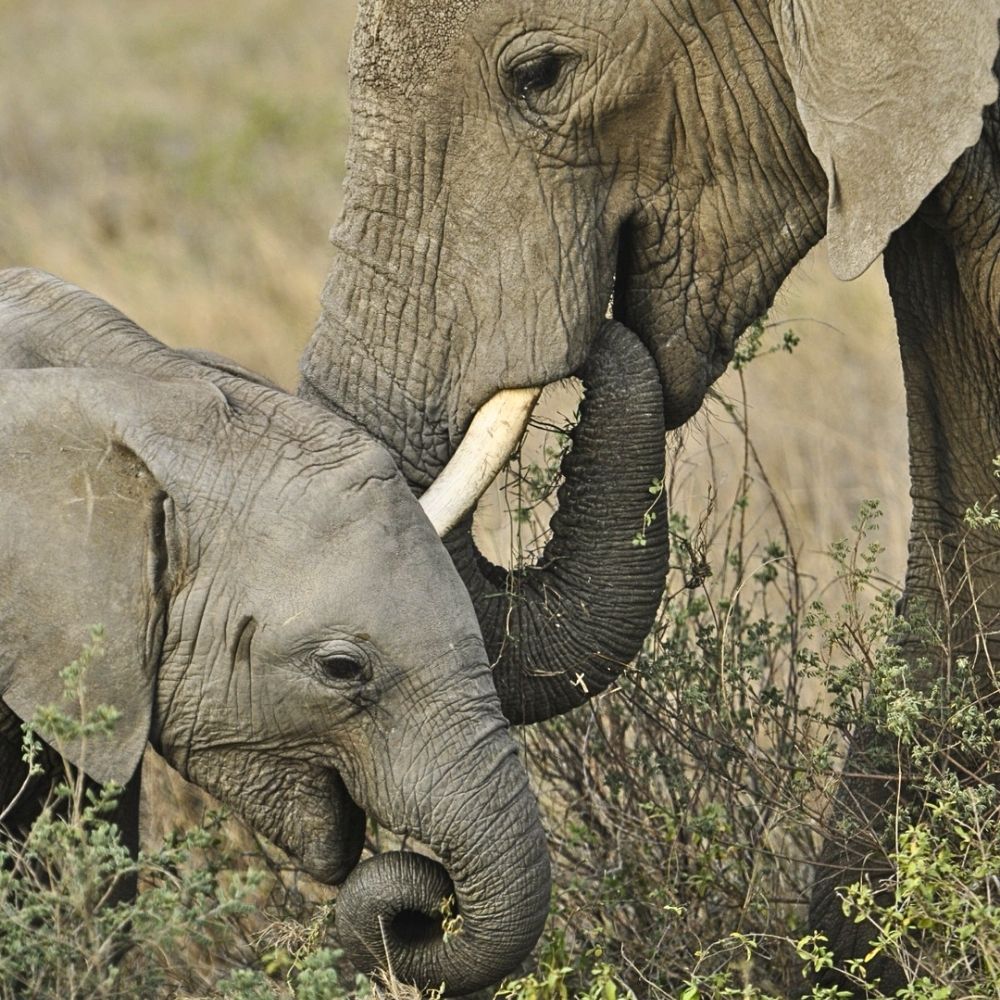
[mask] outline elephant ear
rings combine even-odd
[[[999,0],[905,0],[896,3],[867,0],[772,0],[773,18],[785,64],[795,90],[797,107],[812,149],[826,173],[829,188],[827,242],[831,268],[845,281],[862,273],[884,248],[891,233],[907,220],[964,150],[975,143],[981,132],[983,107],[997,99],[997,81],[992,70],[998,47]]]
[[[0,697],[20,718],[30,720],[40,707],[57,706],[77,720],[100,704],[113,706],[120,714],[110,735],[68,740],[60,749],[68,759],[98,781],[125,784],[138,766],[150,729],[155,678],[165,616],[167,490],[162,469],[176,459],[163,455],[156,423],[171,414],[192,416],[185,402],[190,390],[185,382],[159,382],[129,374],[72,369],[0,370]],[[103,653],[85,671],[81,699],[66,699],[61,670],[79,657],[93,624],[104,627]],[[218,391],[197,385],[198,393]]]

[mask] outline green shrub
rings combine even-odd
[[[227,852],[221,836],[222,814],[210,814],[203,825],[175,835],[134,861],[120,840],[119,830],[109,819],[121,790],[113,786],[96,789],[62,757],[61,769],[40,814],[23,839],[0,841],[0,999],[5,1000],[116,1000],[197,996],[242,1000],[287,997],[297,1000],[342,1000],[354,992],[343,985],[337,966],[341,956],[322,945],[330,910],[319,912],[314,923],[304,928],[285,919],[278,942],[276,923],[259,939],[263,953],[259,959],[248,943],[241,921],[250,914],[259,895],[264,873],[253,868],[242,870]],[[112,732],[117,713],[108,706],[94,706],[77,721],[52,707],[43,708],[25,729],[25,756],[33,775],[40,774],[38,733],[57,750],[71,739],[86,739]],[[68,695],[81,703],[87,669],[102,656],[102,631],[95,628],[80,658],[62,672]],[[114,892],[134,880],[141,890],[133,901],[120,902]]]
[[[824,584],[802,574],[785,517],[748,438],[735,502],[720,508],[710,485],[704,509],[687,514],[671,501],[671,562],[667,601],[642,657],[609,692],[576,713],[522,731],[525,752],[547,819],[555,866],[553,910],[535,973],[509,984],[507,996],[528,997],[588,996],[596,979],[588,956],[598,953],[616,994],[703,1000],[732,997],[767,1000],[804,992],[817,1000],[841,995],[833,988],[808,990],[806,976],[835,964],[828,944],[807,924],[813,867],[823,840],[852,827],[888,859],[883,881],[839,887],[847,918],[866,925],[873,941],[867,958],[887,954],[902,967],[909,984],[899,997],[933,1000],[1000,996],[1000,882],[997,776],[1000,772],[1000,721],[984,690],[996,691],[996,681],[954,653],[933,622],[921,621],[915,607],[897,615],[898,591],[880,575],[879,504],[863,504],[850,537],[831,545]],[[848,738],[860,730],[880,734],[866,760],[904,788],[897,823],[884,830],[835,799]],[[871,1000],[885,996],[863,965],[850,964],[840,972]],[[755,510],[770,506],[775,537],[754,538]],[[726,409],[733,421],[745,424],[745,400]],[[762,349],[762,330],[758,333],[741,365]],[[533,470],[529,487],[546,480]],[[786,336],[777,350],[795,346]]]

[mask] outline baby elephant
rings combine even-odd
[[[108,304],[47,274],[21,270],[0,272],[0,699],[0,811],[13,792],[21,756],[15,723],[63,697],[59,670],[77,656],[92,622],[105,626],[105,652],[86,679],[86,702],[111,704],[122,712],[112,737],[68,753],[94,780],[130,783],[147,740],[183,775],[230,805],[322,881],[346,883],[338,903],[338,928],[350,955],[365,969],[389,960],[400,978],[462,994],[494,981],[521,962],[542,930],[549,898],[548,857],[537,808],[499,706],[471,602],[438,537],[384,450],[348,421],[225,366],[210,363],[160,345]],[[366,811],[389,829],[423,842],[444,862],[406,853],[381,855],[358,866]],[[461,934],[441,934],[440,902],[452,893],[463,919]]]

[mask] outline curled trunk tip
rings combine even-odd
[[[500,920],[481,917],[463,907],[458,890],[442,865],[428,857],[410,852],[392,852],[376,856],[360,864],[339,892],[336,911],[336,927],[339,940],[352,963],[364,973],[383,972],[423,990],[443,987],[447,996],[461,996],[496,983],[517,968],[529,954],[544,925],[546,908],[536,908],[536,913],[508,913]],[[550,874],[547,863],[535,873],[541,898],[548,899]]]

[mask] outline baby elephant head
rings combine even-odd
[[[46,368],[0,370],[0,696],[22,719],[63,698],[59,669],[75,658],[90,623],[105,626],[105,653],[85,679],[86,704],[110,703],[121,712],[112,738],[71,746],[69,756],[96,780],[128,781],[148,739],[182,774],[228,803],[324,882],[341,882],[353,870],[361,851],[365,811],[392,830],[425,843],[444,863],[385,854],[353,872],[338,917],[350,952],[365,967],[388,958],[399,975],[461,993],[495,980],[523,958],[539,934],[548,905],[548,859],[536,806],[498,704],[471,602],[446,552],[385,451],[347,421],[279,391],[217,370],[208,377],[151,377],[126,370]],[[441,934],[440,903],[453,893],[464,922],[461,936]]]

